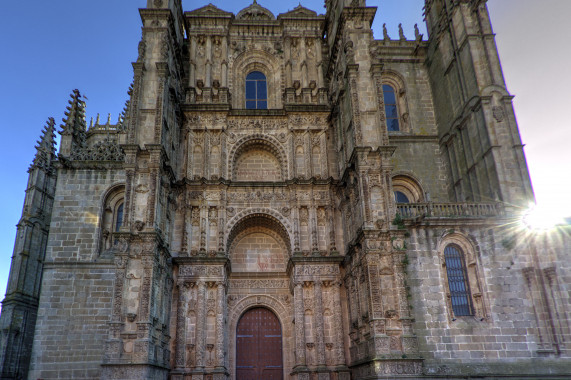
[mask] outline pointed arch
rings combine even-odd
[[[99,231],[98,254],[110,253],[115,240],[114,235],[119,232],[124,220],[124,215],[123,211],[124,207],[125,189],[125,184],[114,184],[103,193],[101,201],[101,207]]]

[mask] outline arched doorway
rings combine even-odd
[[[236,334],[236,380],[283,380],[282,340],[282,331],[280,323],[276,315],[268,309],[264,308],[258,307],[246,311],[241,317],[237,325]]]

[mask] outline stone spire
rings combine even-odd
[[[36,154],[28,171],[29,172],[36,168],[47,170],[51,168],[51,164],[55,156],[56,151],[55,146],[55,122],[54,118],[50,117],[42,131],[42,135],[36,146]]]
[[[18,224],[6,295],[2,303],[2,312],[0,316],[0,379],[16,379],[27,378],[36,322],[42,274],[47,244],[57,177],[57,171],[52,164],[55,159],[55,120],[50,117],[36,146],[36,154],[28,172],[28,183],[21,217]]]
[[[85,145],[86,135],[85,106],[85,101],[83,100],[79,90],[74,89],[70,97],[69,104],[66,108],[65,116],[67,116],[61,120],[65,123],[61,125],[62,129],[60,133],[62,136],[60,152],[61,156],[69,156],[72,151]]]

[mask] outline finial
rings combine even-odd
[[[383,26],[383,37],[385,41],[389,41],[390,39],[386,26],[386,23],[384,23]]]
[[[418,24],[415,24],[414,27],[415,33],[415,37],[416,41],[421,41],[423,36],[420,32],[418,26]]]
[[[92,128],[93,126],[93,117],[90,118],[90,123],[89,128]]]
[[[42,130],[42,134],[39,141],[37,141],[36,150],[36,154],[27,172],[29,172],[35,168],[39,168],[46,169],[50,167],[52,160],[55,156],[56,151],[55,148],[55,121],[53,117],[50,117],[47,122],[45,127]]]
[[[398,27],[399,29],[399,37],[401,41],[405,41],[406,39],[406,37],[405,37],[402,25],[402,23],[399,23]]]
[[[253,0],[253,4],[257,4],[257,0]]]
[[[95,125],[99,125],[100,123],[100,115],[101,114],[97,113],[95,124]]]
[[[112,114],[108,113],[108,117],[106,125],[109,126],[110,124],[111,115]]]

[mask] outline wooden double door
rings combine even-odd
[[[237,326],[236,337],[237,346],[236,347],[236,380],[283,380],[282,329],[279,321],[276,315],[268,309],[259,307],[250,309],[243,314],[239,321]]]

